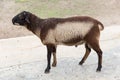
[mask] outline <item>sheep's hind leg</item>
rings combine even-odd
[[[98,72],[101,71],[102,65],[102,51],[99,46],[99,42],[95,42],[89,45],[91,45],[91,46],[96,52],[98,56],[98,66],[96,71]]]
[[[84,56],[80,62],[79,61],[79,65],[82,65],[85,61],[89,55],[91,51],[91,48],[89,47],[87,43],[85,45],[86,51]]]

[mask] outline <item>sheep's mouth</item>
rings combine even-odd
[[[16,25],[20,26],[20,24],[18,23],[14,23],[14,25]]]

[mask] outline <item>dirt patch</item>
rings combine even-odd
[[[1,11],[0,16],[0,39],[3,38],[7,38],[16,37],[23,36],[31,34],[30,32],[23,28],[19,26],[14,26],[11,21],[13,17],[15,14],[17,5],[16,5],[14,1],[10,0],[2,0],[0,3],[0,13]]]

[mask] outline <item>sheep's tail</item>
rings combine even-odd
[[[101,31],[104,30],[104,25],[100,22],[98,22],[98,26]]]

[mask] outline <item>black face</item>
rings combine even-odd
[[[29,18],[29,12],[24,11],[20,13],[14,17],[13,17],[12,22],[15,26],[16,25],[18,24],[22,26],[28,25],[30,23]]]

